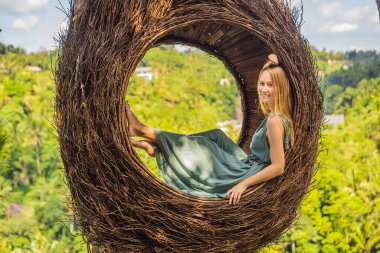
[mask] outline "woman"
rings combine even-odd
[[[249,156],[220,130],[215,129],[204,132],[188,135],[169,132],[147,126],[140,122],[127,104],[127,117],[129,124],[128,129],[131,137],[138,135],[147,139],[139,141],[132,139],[132,143],[135,147],[145,149],[150,156],[155,156],[160,170],[166,183],[192,195],[202,197],[229,197],[229,204],[236,205],[248,187],[263,182],[280,175],[284,172],[285,162],[284,150],[289,148],[290,144],[294,140],[293,127],[291,116],[291,98],[289,82],[283,69],[279,66],[277,56],[272,53],[260,73],[257,87],[258,91],[261,109],[266,116],[253,136],[250,146],[252,152]]]

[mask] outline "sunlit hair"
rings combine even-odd
[[[274,111],[270,113],[274,115],[279,115],[282,113],[285,117],[286,124],[289,128],[290,138],[290,142],[292,146],[294,143],[294,133],[293,122],[291,114],[292,108],[291,94],[289,82],[285,72],[282,67],[277,64],[279,63],[268,60],[260,72],[258,81],[257,85],[258,95],[259,93],[260,77],[264,71],[268,71],[270,75],[272,82],[273,91],[274,99]],[[269,106],[263,102],[259,94],[259,100],[261,109],[266,116],[270,111]]]

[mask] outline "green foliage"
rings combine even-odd
[[[344,89],[342,86],[338,85],[332,85],[328,87],[327,86],[325,93],[324,101],[325,107],[325,111],[329,113],[330,114],[335,111],[336,106],[337,108],[338,99],[341,99],[341,94],[343,93]]]
[[[67,190],[63,183],[63,176],[61,172],[62,164],[59,154],[58,145],[52,123],[53,117],[54,86],[49,68],[51,60],[46,52],[27,54],[13,50],[9,50],[1,56],[0,65],[0,252],[84,252],[83,244],[79,248],[73,244],[79,239],[71,236],[66,227],[69,226],[67,218],[69,210],[63,193]],[[12,202],[23,206],[23,211],[14,217],[9,215],[9,206]],[[41,71],[37,72],[30,70],[28,65],[41,67]]]
[[[362,80],[377,78],[380,72],[380,54],[375,51],[350,51],[345,53],[339,52],[336,53],[331,50],[328,54],[324,51],[315,54],[317,62],[323,77],[321,85],[325,90],[325,99],[324,103],[326,114],[341,114],[343,109],[352,107],[352,97],[356,94],[353,94],[354,90]],[[338,107],[341,111],[336,111]],[[344,93],[343,97],[340,93]]]
[[[354,87],[363,79],[368,79],[377,77],[380,72],[380,54],[377,54],[376,51],[363,52],[361,51],[358,52],[354,51],[355,57],[351,56],[349,58],[352,63],[352,65],[346,69],[340,69],[335,71],[325,79],[327,87],[331,84],[340,84],[343,88],[350,87]]]
[[[18,54],[25,54],[25,50],[19,47],[14,47],[14,45],[10,44],[11,45],[6,45],[0,42],[0,55],[6,54],[11,52]]]
[[[52,59],[49,55],[56,56],[56,52],[49,53],[48,51],[44,50],[36,53],[32,53],[26,54],[24,49],[16,47],[12,45],[5,45],[0,42],[0,73],[15,74],[18,70],[27,66],[35,66],[39,67],[43,70],[49,70],[52,65]]]
[[[345,123],[327,128],[323,133],[322,142],[326,151],[320,153],[318,160],[320,166],[316,175],[314,186],[298,211],[301,217],[283,236],[279,242],[268,247],[262,252],[380,252],[380,246],[380,174],[380,122],[380,80],[378,68],[379,54],[372,52],[347,52],[319,51],[313,48],[313,53],[322,72],[325,91],[325,108],[327,113],[340,113],[345,115]],[[50,55],[46,52],[27,54],[23,51],[0,43],[0,252],[87,252],[80,236],[71,236],[80,232],[72,220],[73,212],[66,199],[68,188],[63,182],[62,166],[55,131],[52,125],[53,114],[54,86],[49,67],[57,52]],[[217,122],[233,119],[235,110],[237,89],[234,79],[219,61],[198,50],[187,50],[181,53],[168,46],[163,46],[148,51],[140,66],[149,66],[157,76],[151,81],[132,75],[126,96],[135,112],[145,124],[166,130],[188,134],[215,128]],[[160,177],[154,158],[149,157],[144,151],[136,149],[137,154],[151,172]],[[15,217],[9,216],[9,206],[12,202],[23,206],[23,211]],[[237,140],[239,130],[228,124],[227,133],[233,140]],[[228,78],[231,86],[219,86],[220,78]],[[41,72],[30,71],[28,65],[41,67]]]
[[[6,149],[9,137],[7,133],[4,129],[4,127],[0,125],[0,160],[1,162],[6,153]],[[1,169],[2,165],[0,162],[0,167]]]

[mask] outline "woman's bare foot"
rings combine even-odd
[[[140,140],[138,141],[131,138],[131,141],[132,145],[138,148],[145,150],[151,157],[155,157],[154,149],[153,144],[153,143],[147,140]]]
[[[137,136],[141,136],[142,132],[142,130],[141,130],[145,125],[139,121],[139,120],[132,110],[131,109],[129,104],[127,100],[126,105],[126,114],[128,122],[128,130],[131,137]]]
[[[148,143],[147,146],[146,152],[152,157],[155,157],[155,153],[154,146],[152,145],[148,142],[146,140],[146,143]]]

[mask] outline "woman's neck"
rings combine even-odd
[[[269,106],[270,113],[274,112],[274,106],[275,105],[271,104]]]

